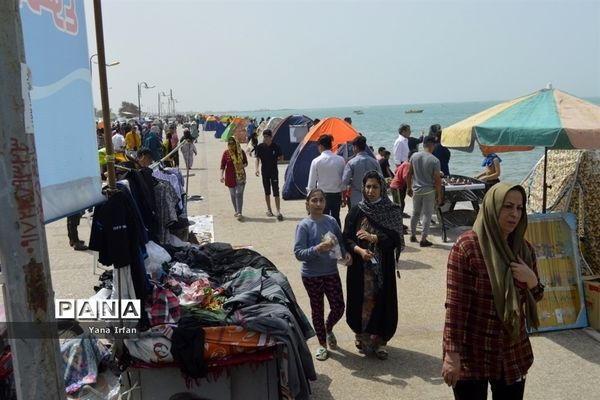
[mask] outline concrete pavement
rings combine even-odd
[[[398,283],[399,322],[395,337],[388,343],[389,359],[385,361],[367,358],[357,352],[353,344],[353,334],[343,319],[335,328],[340,350],[331,352],[331,358],[324,362],[315,361],[319,379],[312,386],[314,399],[453,399],[452,394],[441,378],[441,341],[444,313],[446,262],[451,243],[441,243],[439,228],[432,227],[434,247],[423,249],[409,242],[403,257],[402,279]],[[283,222],[267,216],[261,180],[254,175],[254,159],[250,159],[244,202],[245,223],[235,219],[227,188],[219,182],[220,157],[226,145],[205,133],[201,133],[193,176],[190,181],[190,195],[203,195],[205,200],[189,203],[189,215],[213,214],[216,240],[239,245],[253,245],[255,249],[268,258],[288,277],[303,310],[310,316],[309,302],[299,275],[299,264],[295,259],[292,251],[295,226],[306,214],[303,201],[282,202]],[[583,399],[600,399],[600,344],[580,330],[533,335],[532,342],[536,360],[528,376],[525,398],[551,400],[578,398]],[[92,257],[90,253],[73,251],[68,244],[65,219],[46,226],[54,290],[58,298],[87,297],[93,293],[92,286],[97,283],[98,275],[92,275]],[[89,234],[88,219],[81,219],[80,236],[87,241]],[[280,165],[280,181],[282,185],[286,165]],[[315,338],[309,342],[312,351],[316,350],[318,344]],[[340,270],[341,278],[346,280],[343,266]]]

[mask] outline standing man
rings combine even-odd
[[[333,138],[328,134],[324,134],[319,137],[318,142],[318,149],[321,154],[311,162],[307,191],[308,192],[316,187],[322,189],[325,194],[326,205],[324,213],[332,216],[341,228],[341,224],[339,216],[342,200],[342,194],[343,188],[342,179],[345,163],[344,158],[335,154],[331,151]]]
[[[357,136],[352,142],[352,149],[355,156],[345,165],[342,178],[342,183],[345,188],[351,188],[351,196],[348,200],[349,209],[352,205],[357,205],[363,198],[362,190],[363,182],[363,178],[368,171],[376,170],[380,175],[382,172],[379,163],[372,157],[366,153],[367,139],[363,136]]]
[[[440,167],[445,176],[450,175],[449,168],[449,163],[451,155],[450,150],[441,144],[441,140],[442,132],[440,124],[435,124],[430,127],[430,131],[429,135],[436,137],[436,144],[434,150],[432,154],[440,161]]]
[[[402,163],[408,160],[409,150],[408,139],[411,134],[411,129],[410,125],[402,124],[398,130],[399,136],[394,143],[393,149],[394,161],[397,169]],[[405,202],[406,192],[402,191],[401,190],[399,199],[402,210],[406,209],[405,208]],[[409,218],[410,216],[403,211],[403,218]]]
[[[411,230],[410,242],[417,242],[416,231],[418,221],[423,216],[422,224],[423,226],[420,243],[420,247],[428,247],[433,244],[427,240],[432,215],[436,205],[442,205],[443,201],[440,168],[440,162],[432,153],[434,149],[436,141],[433,136],[428,136],[424,138],[423,145],[424,150],[413,155],[410,160],[408,168],[407,183],[407,194],[413,198],[413,213],[410,226]]]
[[[255,173],[258,178],[259,174],[259,165],[262,163],[261,169],[263,186],[265,194],[265,200],[267,207],[267,216],[274,216],[272,211],[270,197],[272,188],[273,195],[277,212],[277,219],[282,222],[283,216],[280,211],[280,201],[278,179],[278,168],[277,164],[283,157],[280,146],[273,142],[271,130],[268,129],[263,132],[263,142],[256,147],[256,169]]]

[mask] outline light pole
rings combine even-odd
[[[164,92],[160,92],[159,90],[158,97],[158,117],[160,120],[161,112],[161,96],[165,97],[167,96]]]
[[[142,121],[141,120],[141,88],[150,89],[156,87],[154,86],[149,86],[146,82],[142,81],[137,84],[138,92],[138,122]]]
[[[89,64],[90,74],[92,74],[92,62],[93,58],[98,56],[98,54],[96,53],[89,57]],[[120,64],[120,61],[113,61],[113,62],[105,64],[107,66],[105,67],[110,67],[115,66]]]

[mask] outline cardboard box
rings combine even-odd
[[[592,280],[584,280],[585,304],[586,304],[589,326],[597,330],[600,330],[600,279],[596,279]]]

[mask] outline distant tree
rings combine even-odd
[[[129,102],[123,101],[118,111],[119,115],[119,116],[129,118],[133,117],[137,117],[139,113],[139,111],[138,107],[134,104]]]
[[[102,111],[102,109],[98,109],[94,107],[94,113],[96,117],[96,118],[100,119],[103,118]],[[112,109],[109,109],[109,111],[110,119],[113,120],[117,118],[117,115],[112,112]]]

